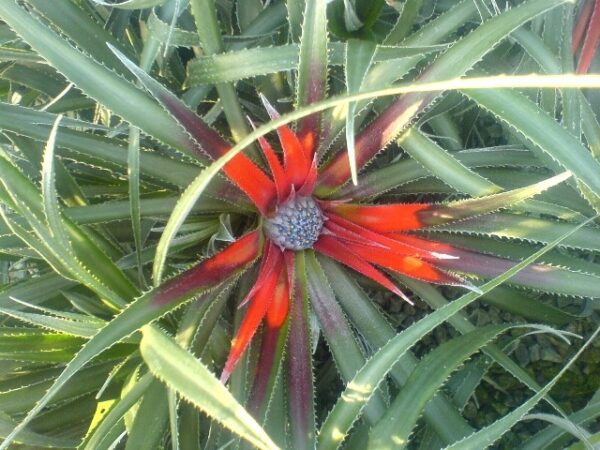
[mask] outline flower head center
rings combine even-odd
[[[280,247],[292,250],[301,250],[311,248],[319,237],[324,223],[324,217],[317,203],[310,197],[295,197],[295,198],[279,206],[274,216],[265,220],[265,228],[268,236],[274,243]]]

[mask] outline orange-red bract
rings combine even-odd
[[[376,232],[388,232],[419,229],[423,226],[417,212],[427,209],[431,205],[422,203],[406,204],[370,205],[364,205],[339,203],[331,206],[332,211],[354,223]]]
[[[159,288],[153,300],[153,304],[167,304],[171,299],[180,297],[184,293],[206,290],[216,286],[231,276],[258,256],[263,234],[256,230],[242,237],[215,255],[201,262],[194,267],[172,278]]]
[[[372,265],[361,258],[346,245],[343,242],[332,236],[322,235],[313,248],[318,251],[347,266],[352,268],[363,275],[382,285],[389,290],[393,292],[408,302],[412,304],[410,300],[398,287]]]
[[[576,70],[577,73],[587,73],[600,43],[600,0],[588,0],[585,4],[582,10],[573,32],[572,49],[574,55],[581,48]]]
[[[222,382],[226,381],[256,332],[272,304],[277,298],[275,309],[281,311],[282,307],[280,297],[289,295],[287,287],[287,275],[285,271],[285,267],[282,263],[283,259],[283,254],[276,249],[272,252],[275,259],[274,265],[275,269],[265,273],[264,277],[264,281],[250,300],[248,309],[245,314],[232,342],[231,349],[221,376]],[[284,322],[277,316],[273,318],[281,324]]]

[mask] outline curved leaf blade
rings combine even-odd
[[[427,137],[419,130],[415,126],[402,135],[397,141],[407,153],[437,177],[458,191],[466,193],[476,197],[496,193],[502,190],[502,188],[489,181],[462,163],[452,154],[448,152]]]
[[[204,365],[181,347],[171,338],[157,329],[147,327],[142,330],[143,336],[140,347],[143,358],[154,376],[158,378],[208,415],[261,449],[274,450],[278,448],[255,420],[235,399],[232,395]]]
[[[93,59],[85,55],[29,14],[13,0],[7,0],[0,3],[0,17],[44,58],[78,87],[88,95],[106,106],[129,122],[137,126],[146,133],[181,151],[190,153],[194,146],[190,139],[173,119],[154,101],[142,91]],[[144,110],[144,114],[138,113]]]
[[[143,326],[156,320],[186,302],[200,296],[197,301],[209,301],[213,298],[207,290],[216,288],[223,282],[236,276],[255,259],[259,251],[261,238],[258,233],[254,232],[247,235],[216,255],[220,258],[205,260],[193,268],[170,279],[160,287],[148,292],[134,301],[84,345],[79,353],[70,361],[56,380],[20,423],[10,434],[0,446],[0,450],[5,450],[19,433],[69,381],[77,372],[99,354],[138,330]]]
[[[407,350],[435,327],[442,323],[489,291],[501,284],[553,248],[570,235],[574,233],[590,221],[586,221],[570,230],[566,233],[499,276],[481,286],[481,293],[471,292],[435,311],[399,334],[380,349],[362,368],[348,385],[322,426],[319,435],[319,442],[322,448],[337,448],[340,439],[344,437],[360,413],[365,404],[375,391],[376,386],[387,374],[396,362]]]
[[[511,32],[527,21],[569,0],[530,0],[487,21],[465,37],[438,58],[423,73],[417,81],[425,83],[443,79],[461,77],[475,64],[488,53]],[[356,142],[357,166],[362,167],[394,138],[421,112],[438,96],[439,92],[423,94],[419,93],[402,96],[389,107],[358,136]],[[317,193],[328,194],[350,179],[350,169],[346,153],[341,151],[326,165],[320,176]]]
[[[493,89],[495,90],[472,90],[464,91],[465,95],[513,127],[543,151],[549,155],[566,169],[572,172],[575,177],[596,194],[600,196],[600,180],[598,176],[600,172],[600,162],[585,148],[581,142],[525,96],[513,90]]]
[[[328,63],[328,49],[327,21],[326,12],[328,3],[324,0],[306,0],[299,53],[296,101],[298,108],[321,100],[325,97],[327,89]],[[315,114],[299,120],[297,134],[305,149],[312,154],[315,150],[320,138],[320,114]]]
[[[369,442],[371,447],[383,450],[390,450],[396,448],[405,448],[409,441],[409,437],[420,416],[425,405],[438,391],[451,373],[469,357],[497,336],[513,327],[509,325],[493,325],[474,330],[445,342],[425,356],[411,374],[408,380],[390,406],[382,420],[371,429]]]
[[[445,450],[478,450],[482,448],[486,448],[492,444],[504,434],[527,414],[551,389],[600,333],[600,326],[596,330],[572,358],[564,365],[556,376],[531,398],[510,413],[506,415],[492,424],[474,433],[468,437],[446,448]]]

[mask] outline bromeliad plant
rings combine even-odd
[[[565,338],[549,326],[573,323],[579,316],[550,304],[555,295],[590,304],[599,296],[598,229],[589,223],[598,207],[600,128],[585,97],[577,90],[541,91],[539,98],[514,90],[488,90],[467,79],[459,87],[471,107],[440,81],[506,70],[493,64],[501,54],[508,67],[529,66],[554,74],[572,70],[565,62],[572,45],[534,31],[559,23],[568,42],[575,10],[566,0],[529,0],[496,10],[492,1],[435,2],[406,0],[400,13],[381,2],[304,2],[129,0],[117,5],[96,1],[7,0],[0,4],[4,91],[7,102],[0,104],[3,152],[0,158],[3,273],[12,280],[0,294],[5,323],[0,342],[7,369],[0,373],[1,449],[15,442],[31,446],[114,448],[201,448],[253,445],[260,448],[402,448],[412,442],[422,448],[483,448],[497,441],[545,397],[549,414],[538,419],[569,424],[585,442],[590,436],[548,392],[596,335],[543,386],[491,341],[502,333],[527,340],[518,329],[527,328]],[[536,394],[491,425],[466,421],[463,408],[494,361]],[[404,330],[395,330],[365,292],[412,304],[424,301],[436,310]],[[463,311],[480,298],[525,320],[475,328]],[[460,332],[419,359],[409,351],[446,321]],[[551,427],[532,437],[526,448],[544,448],[549,441],[566,438],[564,428]],[[494,141],[488,125],[470,115],[473,105],[498,119],[505,142]],[[294,111],[281,117],[273,105],[294,96]],[[455,122],[456,117],[470,124],[480,136],[474,141]],[[594,402],[577,413],[590,421],[598,416]],[[439,201],[440,194],[467,194],[473,198]],[[550,78],[560,87],[576,83],[577,78]],[[389,91],[381,90],[405,76],[407,83]],[[480,349],[486,356],[458,368]],[[529,87],[549,78],[519,79]],[[434,6],[430,22],[417,16]],[[440,391],[451,374],[449,396]],[[480,149],[461,151],[476,141]],[[220,127],[237,145],[222,137]]]

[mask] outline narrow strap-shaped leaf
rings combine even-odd
[[[138,281],[141,287],[146,285],[143,269],[142,256],[142,249],[143,241],[142,234],[140,196],[140,130],[134,126],[130,128],[128,147],[128,183],[130,208],[130,214],[134,239],[136,260],[138,267]]]
[[[527,420],[541,420],[557,426],[568,432],[580,441],[579,445],[581,449],[585,445],[586,450],[595,450],[590,441],[591,434],[584,428],[577,425],[567,418],[559,417],[551,414],[541,413],[532,413],[534,414],[529,414],[522,419]]]
[[[101,422],[94,428],[89,431],[80,447],[84,449],[99,449],[108,448],[110,444],[102,441],[109,435],[109,430],[115,427],[118,422],[124,417],[127,412],[143,395],[151,385],[154,379],[149,372],[137,380],[131,389],[128,390],[117,402],[113,403],[109,411],[107,411]]]
[[[532,397],[517,408],[492,424],[476,432],[464,439],[450,446],[446,447],[447,450],[477,450],[488,447],[508,431],[513,426],[523,418],[552,388],[600,333],[600,326],[577,352],[561,369],[557,375],[538,392]]]
[[[426,123],[431,127],[434,133],[447,149],[453,152],[457,152],[462,151],[465,147],[464,140],[462,134],[462,124],[453,117],[450,111],[443,111],[443,112],[428,118]],[[448,96],[448,100],[452,99]]]
[[[93,365],[81,371],[73,377],[73,383],[68,384],[52,401],[48,406],[57,406],[66,401],[74,399],[83,395],[98,391],[106,377],[115,363],[114,360]],[[34,406],[36,401],[45,391],[51,385],[56,372],[52,371],[48,378],[42,378],[32,384],[27,378],[23,378],[28,382],[18,385],[19,387],[0,393],[0,400],[2,403],[4,412],[13,415],[18,414],[19,418],[24,413]],[[126,355],[120,355],[119,359],[124,357]],[[12,439],[9,434],[6,439]],[[1,443],[4,445],[6,441]]]
[[[572,52],[575,53],[581,45],[583,41],[590,17],[592,13],[594,5],[594,0],[586,0],[583,6],[579,12],[579,17],[577,21],[573,30],[572,39]]]
[[[583,183],[597,195],[600,195],[600,180],[597,175],[600,171],[600,164],[583,145],[583,144],[532,102],[523,95],[513,90],[473,90],[465,91],[466,95],[504,121],[508,123],[544,152],[548,154],[563,167],[572,172],[575,177]]]
[[[221,292],[213,292],[213,296],[217,299],[214,302],[201,304],[197,303],[189,305],[193,317],[190,319],[184,319],[180,324],[180,330],[175,339],[179,345],[192,351],[196,354],[203,355],[203,361],[206,356],[209,340],[213,337],[215,333],[222,333],[218,322],[229,297],[232,287],[236,284],[237,280],[232,280],[225,285]],[[178,438],[183,449],[185,440],[189,443],[190,439],[187,435],[189,431],[180,420],[179,427]],[[252,274],[248,272],[244,274],[243,283],[250,279]],[[177,398],[177,392],[171,389],[171,395]],[[180,402],[180,409],[185,410],[184,404]],[[189,411],[186,413],[198,417]],[[225,354],[226,349],[224,348],[221,354]]]
[[[53,448],[58,447],[75,448],[77,444],[76,440],[65,438],[58,438],[36,433],[26,428],[15,442],[19,444],[40,448]],[[5,438],[16,425],[9,415],[0,412],[0,439]]]
[[[141,352],[146,363],[154,375],[200,409],[223,425],[261,449],[279,449],[250,415],[208,369],[191,354],[183,349],[171,338],[164,333],[155,328],[146,327],[143,331],[143,338],[141,344]]]
[[[185,46],[183,47],[200,46],[200,41],[197,33],[179,28],[170,23],[168,23],[156,14],[156,10],[152,10],[148,18],[147,23],[148,30],[152,40],[155,40],[164,45],[176,47]]]
[[[270,47],[245,48],[240,50],[195,58],[188,63],[187,72],[186,86],[191,87],[208,84],[236,81],[262,75],[296,69],[298,66],[300,46],[296,44],[286,44]],[[439,52],[445,50],[448,46],[444,44],[437,45],[383,46],[378,44],[372,61],[381,63],[386,61],[397,60]],[[329,42],[328,46],[329,50],[328,61],[329,65],[340,66],[345,65],[345,55],[348,44],[341,42]]]
[[[111,201],[95,203],[91,205],[71,207],[64,210],[65,216],[79,225],[102,223],[127,219],[130,213],[130,206],[128,200],[111,200]],[[140,213],[142,217],[149,218],[164,218],[168,217],[177,202],[177,197],[171,196],[166,197],[146,198],[140,199]],[[217,213],[228,214],[242,211],[235,205],[225,206],[226,204],[210,198],[206,198],[194,206],[191,213],[202,215],[213,215]],[[209,219],[206,224],[213,228],[215,223],[213,219]]]
[[[418,212],[417,215],[425,226],[431,226],[438,225],[488,213],[511,206],[534,196],[566,180],[571,177],[571,172],[564,172],[541,182],[517,189],[483,197],[455,202],[445,205],[432,205],[428,208]]]
[[[55,163],[55,183],[57,192],[62,198],[65,205],[72,206],[82,206],[87,204],[86,195],[70,172],[66,168],[62,160],[60,160]],[[20,150],[35,167],[43,167],[41,158],[43,153],[40,150],[38,143],[28,138],[9,133],[10,139],[14,146]],[[46,141],[46,146],[49,144]]]
[[[72,271],[67,268],[64,263],[53,250],[46,245],[44,240],[35,235],[32,235],[29,229],[20,225],[20,223],[7,215],[4,209],[0,209],[0,214],[4,223],[13,235],[20,240],[30,248],[35,249],[36,255],[44,259],[55,272],[62,277],[74,281]],[[114,297],[113,301],[119,301],[117,296],[107,290],[109,297]],[[101,291],[106,289],[101,286],[97,286]],[[51,241],[51,236],[46,237]],[[26,255],[30,258],[31,254]]]
[[[243,237],[215,256],[200,263],[195,267],[172,278],[159,287],[147,293],[136,300],[95,335],[67,365],[61,374],[35,406],[0,446],[0,449],[4,450],[20,432],[68,382],[83,366],[100,353],[134,332],[144,325],[157,319],[183,303],[197,297],[206,291],[237,275],[255,259],[259,251],[261,238],[259,232],[252,232]]]
[[[82,314],[78,312],[74,312],[58,310],[41,306],[13,297],[11,299],[15,302],[15,306],[21,305],[21,306],[38,311],[47,316],[52,316],[74,322],[79,322],[92,325],[91,326],[99,326],[105,323],[105,320],[100,318],[93,314]],[[65,291],[60,294],[65,294]],[[18,310],[15,307],[14,310]]]
[[[59,262],[59,267],[67,268],[72,277],[77,277],[115,305],[123,305],[126,299],[137,295],[137,290],[129,280],[116,266],[97,246],[84,231],[66,219],[60,229],[53,231],[64,233],[72,243],[66,247],[63,242],[67,237],[63,236],[62,240],[57,240],[46,225],[45,213],[41,207],[43,203],[39,192],[32,182],[27,178],[13,165],[4,159],[0,157],[0,169],[3,175],[1,182],[14,203],[9,206],[17,209],[26,220],[41,241],[40,245],[34,247],[44,249]],[[95,266],[91,261],[97,264],[102,261],[94,276],[90,273],[88,267]],[[55,210],[53,215],[59,214]]]
[[[340,375],[345,382],[349,382],[364,364],[366,360],[357,343],[353,333],[343,312],[337,301],[327,278],[313,252],[307,252],[306,257],[308,288],[311,304],[319,321],[321,330],[330,348]],[[386,409],[386,405],[381,396],[377,394],[365,409],[366,416],[370,423],[374,424],[382,417]]]
[[[371,347],[375,350],[384,345],[396,335],[396,331],[386,319],[384,315],[368,296],[351,275],[338,264],[327,258],[319,257],[319,261],[323,267],[331,283],[337,298],[356,329],[364,337]],[[432,427],[443,442],[451,443],[471,433],[473,430],[455,407],[442,391],[425,406],[424,417],[428,425]],[[411,352],[407,352],[390,371],[390,376],[398,388],[402,387],[418,363],[417,359]],[[458,313],[455,317],[462,321]]]
[[[397,21],[386,37],[384,42],[387,44],[393,44],[402,41],[407,36],[414,24],[420,10],[423,4],[423,0],[408,0],[402,4],[402,9]]]
[[[236,50],[247,48],[248,46],[245,39],[240,39],[241,36],[248,37],[254,37],[266,35],[272,36],[277,30],[286,24],[287,2],[271,2],[264,5],[262,10],[245,28],[240,35],[236,35],[227,45],[227,49]]]
[[[576,5],[572,4],[563,6],[559,11],[560,24],[559,41],[558,57],[562,62],[562,73],[572,73],[575,69],[575,64],[571,56],[572,40],[571,33],[574,27],[575,19],[575,9]],[[563,111],[562,121],[566,128],[575,136],[581,138],[583,127],[583,122],[582,118],[583,108],[582,103],[584,103],[582,92],[578,90],[564,89],[560,91],[560,96],[564,110]],[[597,118],[585,121],[589,123],[597,122]],[[592,147],[593,143],[587,144]]]
[[[36,125],[42,125],[51,126],[56,119],[56,114],[50,112],[14,104],[4,102],[0,102],[0,110],[3,115],[3,129],[6,121],[11,122],[11,117],[14,121],[21,122],[22,127],[26,122],[27,126]],[[88,121],[68,117],[64,117],[60,123],[60,127],[63,131],[77,129],[88,130],[107,131],[106,127],[102,125],[92,123]],[[44,138],[38,138],[44,141],[47,139],[48,132],[46,130]],[[54,96],[60,94],[55,92],[48,92],[48,95]],[[55,88],[58,89],[65,86],[61,85]],[[18,133],[25,135],[25,127],[22,133]],[[27,76],[32,76],[29,72]]]
[[[328,213],[325,229],[343,240],[376,248],[385,249],[391,252],[392,254],[405,256],[410,255],[433,261],[440,259],[455,258],[454,256],[426,250],[403,241],[402,235],[395,235],[393,236],[377,233],[356,224],[334,214]]]
[[[147,285],[143,269],[142,254],[142,233],[140,195],[140,130],[136,127],[130,127],[128,139],[128,150],[127,167],[131,222],[134,240],[135,251],[138,273],[138,281],[140,285],[146,287]],[[156,38],[152,35],[145,43],[140,55],[140,68],[145,72],[149,72],[157,58],[159,50]],[[172,26],[178,17],[180,6],[178,1],[174,9],[171,14]],[[109,48],[114,57],[118,57],[111,51],[114,46]],[[156,17],[154,9],[151,17]],[[177,443],[177,435],[172,437]],[[169,395],[169,401],[173,396]],[[169,30],[169,38],[171,30]]]
[[[359,92],[368,71],[372,63],[376,48],[376,42],[356,39],[350,39],[347,43],[345,69],[347,92],[351,94]],[[350,165],[351,177],[354,185],[358,185],[358,179],[355,155],[355,116],[357,107],[357,103],[349,103],[346,118],[346,137],[348,156]]]
[[[274,47],[266,47],[250,48],[237,51],[202,57],[191,60],[187,66],[186,86],[192,87],[205,84],[211,84],[219,82],[229,82],[261,75],[278,72],[282,70],[291,70],[297,65],[299,49],[298,45],[291,44]]]
[[[260,252],[262,237],[260,231],[253,231],[243,236],[220,252],[196,265],[192,268],[170,279],[149,293],[153,303],[157,305],[167,304],[182,296],[189,296],[198,291],[214,287],[240,270],[256,259]]]
[[[269,280],[272,282],[273,272],[279,269],[283,259],[281,253],[274,244],[270,240],[266,240],[264,246],[259,268],[258,273],[254,282],[245,297],[241,301],[238,306],[238,309],[246,305],[251,300],[252,300],[260,288]]]
[[[326,18],[327,6],[325,0],[306,0],[302,28],[302,34],[300,42],[296,103],[298,107],[312,104],[325,98],[327,89],[328,65],[328,51],[327,16]],[[314,154],[320,138],[320,114],[314,114],[299,120],[297,127],[297,134],[303,146],[310,155]]]
[[[315,448],[315,422],[314,393],[313,373],[309,324],[308,288],[306,279],[305,256],[303,252],[295,252],[295,261],[294,282],[292,290],[292,299],[290,311],[290,323],[287,364],[287,384],[291,447],[301,449]]]
[[[288,198],[291,192],[291,182],[288,175],[285,171],[275,152],[269,143],[264,137],[260,137],[258,140],[269,166],[275,186],[277,194],[278,202],[282,203]]]
[[[54,154],[56,137],[62,115],[58,115],[51,130],[44,152],[42,167],[42,199],[47,223],[52,235],[56,238],[59,245],[67,248],[71,247],[60,212],[60,206],[56,189],[55,184]]]
[[[600,289],[598,285],[600,277],[594,275],[576,272],[563,268],[540,264],[535,264],[523,270],[511,279],[510,283],[538,290],[565,295],[571,295],[591,297],[595,298],[600,297]],[[513,264],[511,260],[455,248],[454,253],[459,258],[451,260],[441,260],[438,264],[442,267],[467,274],[476,274],[486,278],[492,278],[505,271]]]
[[[394,364],[407,350],[436,326],[442,323],[487,292],[501,284],[557,245],[568,236],[574,233],[587,223],[585,222],[571,230],[501,275],[481,286],[481,293],[471,292],[435,311],[399,334],[379,350],[363,367],[348,386],[336,404],[323,424],[319,434],[319,441],[323,448],[336,448],[340,437],[344,436],[357,418],[365,404],[371,396],[379,382],[384,378]]]
[[[506,354],[497,346],[493,344],[488,344],[482,351],[500,365],[522,383],[535,392],[539,391],[541,387],[531,375]],[[445,306],[448,302],[440,292],[431,285],[407,278],[401,276],[401,280],[416,294],[433,308],[438,309]],[[448,323],[463,334],[469,333],[478,328],[470,322],[466,314],[458,311],[455,315],[448,319]],[[488,301],[491,296],[512,291],[513,290],[504,286],[500,286],[486,294],[483,300]],[[562,413],[558,404],[548,395],[545,400],[557,410]],[[531,299],[527,299],[528,306],[532,304]]]
[[[498,288],[485,296],[485,301],[501,309],[528,319],[532,322],[539,323],[544,323],[559,327],[566,325],[582,318],[587,313],[583,312],[574,314],[531,297],[517,289],[505,286]]]
[[[202,0],[190,0],[191,9],[196,25],[196,29],[202,43],[204,52],[209,55],[221,53],[224,49],[223,41],[220,30],[220,25],[217,18],[217,12],[215,3]],[[235,88],[233,84],[225,83],[220,83],[216,86],[223,108],[234,141],[238,141],[249,133],[248,124],[237,96]]]
[[[450,374],[470,356],[498,335],[512,327],[508,325],[492,325],[478,329],[445,342],[426,355],[417,366],[399,393],[390,406],[382,420],[371,429],[369,443],[370,447],[385,450],[405,448],[409,441],[409,437],[425,405],[436,393],[442,386]]]
[[[48,292],[58,292],[69,289],[76,284],[74,281],[66,279],[53,272],[49,272],[40,274],[40,276],[22,281],[6,287],[0,291],[0,307],[10,307],[14,309],[20,309],[19,305],[15,305],[13,298],[24,300],[32,304],[38,304],[49,299]]]
[[[12,352],[16,353],[23,352],[29,352],[37,350],[41,353],[46,351],[70,349],[77,349],[86,341],[79,337],[75,337],[62,334],[58,334],[43,330],[32,328],[14,328],[3,329],[0,333],[0,348],[4,352]]]
[[[90,338],[96,334],[103,325],[102,321],[97,322],[87,321],[78,321],[60,317],[56,317],[44,314],[39,314],[4,308],[0,308],[0,312],[5,315],[11,317],[45,328],[50,329],[56,332],[68,334],[79,337]]]
[[[290,291],[288,270],[285,264],[282,264],[280,277],[278,281],[281,286],[276,291],[271,304],[265,316],[265,324],[268,328],[277,329],[284,325],[288,316],[290,304]]]
[[[0,3],[0,16],[28,43],[53,66],[89,96],[97,100],[125,119],[136,125],[146,133],[181,151],[193,153],[194,146],[190,139],[179,126],[157,103],[136,87],[102,65],[73,47],[34,17],[30,15],[13,0],[7,0]],[[145,114],[138,114],[141,109]]]
[[[422,227],[423,223],[419,215],[435,205],[424,203],[387,204],[383,205],[365,205],[349,203],[332,203],[330,209],[336,214],[351,222],[375,232],[383,233],[393,231],[414,230]]]
[[[123,67],[105,44],[109,43],[130,55],[134,54],[131,50],[87,14],[81,6],[71,2],[49,3],[43,0],[28,0],[27,3],[31,5],[65,35],[75,42],[78,48],[82,50],[111,69],[120,71],[125,74]]]
[[[290,29],[289,30],[290,39],[294,42],[299,42],[302,31],[302,21],[303,13],[305,6],[305,0],[290,0],[285,2],[286,7],[287,11],[287,20],[289,24]]]
[[[418,128],[414,127],[401,135],[398,142],[407,153],[421,164],[437,177],[458,191],[466,193],[476,197],[497,193],[503,189],[470,169],[464,165],[450,153],[425,136]]]
[[[582,220],[594,212],[590,205],[569,184],[564,183],[552,189],[539,194],[539,199],[528,199],[509,207],[517,211],[521,211],[526,213],[553,216],[560,220],[575,221]],[[509,163],[508,167],[494,168],[481,168],[479,173],[489,180],[496,186],[503,186],[506,190],[520,188],[529,184],[539,181],[547,176],[532,175],[532,170],[524,170]],[[428,194],[449,195],[455,194],[456,190],[432,176],[411,182],[398,188],[398,194],[419,194],[427,192]]]
[[[65,80],[63,76],[58,73],[52,68],[44,64],[44,59],[38,56],[40,64],[32,66],[31,64],[26,65],[14,64],[3,71],[2,78],[11,81],[20,85],[29,87],[35,90],[45,94],[51,99],[41,107],[45,110],[55,112],[60,112],[63,110],[72,110],[92,108],[95,103],[93,100],[87,98]]]
[[[419,82],[428,82],[436,80],[460,77],[510,33],[524,23],[536,16],[565,2],[566,0],[530,0],[491,19],[469,34],[443,54],[419,77]],[[398,99],[361,133],[356,140],[357,166],[362,167],[405,128],[419,113],[437,97],[440,93],[406,94]],[[329,193],[347,181],[350,176],[350,169],[345,152],[339,152],[326,166],[320,175],[318,193],[323,194]]]
[[[200,147],[211,159],[215,159],[227,153],[231,146],[214,130],[210,127],[171,92],[130,61],[122,54],[113,48],[117,56],[135,75],[144,86],[164,107],[193,139],[198,143]],[[227,176],[244,191],[261,211],[265,214],[275,194],[275,189],[273,184],[263,171],[244,154],[239,154],[223,168]]]
[[[126,147],[122,141],[91,134],[69,128],[62,127],[56,138],[58,154],[71,156],[75,159],[87,162],[114,170],[127,167],[127,154]],[[4,130],[26,136],[41,142],[45,142],[48,136],[51,123],[55,120],[55,115],[49,113],[0,102],[0,118]],[[165,181],[173,186],[185,187],[197,174],[198,166],[179,161],[150,152],[142,152],[140,159],[143,175],[152,179]],[[65,118],[60,122],[64,125],[73,119]],[[80,122],[81,127],[87,127],[86,122]]]
[[[428,230],[433,237],[438,231],[443,232],[458,233],[476,236],[487,236],[500,238],[517,239],[531,242],[548,243],[567,231],[570,225],[566,223],[549,219],[530,217],[504,212],[498,212],[446,225]],[[593,250],[600,249],[600,230],[596,227],[586,227],[579,233],[564,240],[560,245],[566,247]]]
[[[270,406],[274,396],[281,370],[286,358],[285,351],[287,343],[289,326],[287,321],[279,326],[266,326],[263,331],[256,374],[247,406],[248,411],[261,423],[265,421]]]
[[[241,30],[246,28],[256,17],[260,13],[263,8],[263,3],[259,0],[251,0],[247,2],[242,2],[238,5],[237,18],[238,24]]]
[[[125,450],[135,450],[145,448],[157,448],[160,444],[167,425],[168,418],[168,414],[167,388],[159,380],[155,379],[144,393],[135,414],[135,418],[129,430]]]
[[[525,257],[531,252],[531,249],[538,245],[540,241],[545,241],[545,239],[535,240],[530,240],[526,238],[512,240],[500,239],[486,233],[480,234],[472,233],[455,233],[450,236],[445,233],[436,233],[431,235],[437,241],[441,241],[462,248],[477,252],[510,259],[517,259]],[[600,275],[600,264],[587,261],[582,261],[574,255],[568,255],[558,250],[545,255],[542,262],[551,266],[567,268],[572,271],[596,275]],[[588,231],[598,231],[592,227],[581,230],[579,234],[582,241]],[[544,221],[541,223],[545,223],[550,227],[554,226],[552,221]],[[558,223],[561,225],[568,225],[565,223]]]
[[[359,186],[347,184],[333,194],[334,199],[351,198],[359,200],[366,200],[380,195],[385,192],[423,178],[428,175],[428,171],[415,160],[407,159],[378,168],[374,168],[363,175]],[[474,150],[467,152],[456,152],[452,155],[460,163],[470,169],[481,167],[502,167],[506,165],[519,167],[528,166],[536,167],[542,164],[530,152],[509,147],[495,147],[484,149]]]
[[[568,432],[566,428],[553,425],[551,425],[538,432],[526,441],[523,445],[519,447],[519,450],[532,450],[547,447],[558,439],[562,437]],[[585,426],[600,415],[600,402],[592,399],[587,406],[567,416],[570,423],[580,427]]]
[[[102,1],[104,0],[92,0],[95,4],[102,5],[122,9],[128,10],[143,9],[152,7],[159,6],[167,2],[169,0],[123,0],[117,3]]]

